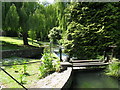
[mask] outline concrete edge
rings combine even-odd
[[[72,83],[73,72],[72,67],[69,67],[67,68],[68,72],[67,77],[62,87],[61,86],[61,90],[68,89],[69,89]]]

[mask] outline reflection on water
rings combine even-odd
[[[106,76],[105,74],[104,76],[104,73],[100,71],[99,72],[91,71],[87,72],[89,71],[85,72],[84,70],[84,72],[80,72],[79,70],[79,72],[77,71],[76,73],[75,71],[73,78],[73,82],[71,88],[119,88],[120,85],[118,84],[118,80],[114,78]]]

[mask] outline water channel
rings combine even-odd
[[[112,90],[120,90],[120,78],[115,78],[105,75],[104,70],[86,70],[88,71],[84,70],[80,70],[74,71],[73,69],[73,73],[74,73],[72,77],[72,83],[70,89],[77,90],[75,89],[81,90],[83,89],[84,90],[88,89],[87,90],[91,89],[92,90],[92,89],[97,90],[95,89],[102,90],[107,90],[105,89]],[[62,53],[62,59],[66,59],[68,56],[66,54]],[[59,52],[55,53],[58,55],[59,58],[60,56]]]
[[[110,76],[105,75],[103,71],[74,71],[74,75],[72,79],[73,79],[73,81],[71,87],[72,88],[73,88],[73,90],[75,89],[74,88],[86,88],[86,89],[90,88],[88,89],[92,88],[96,89],[97,88],[101,90],[103,90],[109,88],[108,90],[112,90],[110,89],[115,90],[120,90],[120,80],[119,82],[118,78],[108,77]]]

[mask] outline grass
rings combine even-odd
[[[39,70],[38,70],[40,66],[40,63],[34,63],[32,64],[28,64],[26,70],[26,71],[29,75],[24,76],[23,81],[27,82],[23,84],[25,85],[24,86],[28,88],[29,87],[33,84],[31,83],[33,83],[39,80]],[[12,79],[6,74],[2,71],[0,71],[0,81],[2,84],[3,85],[8,88],[23,88],[19,85]],[[20,79],[20,75],[23,74],[24,65],[17,65],[15,66],[8,66],[4,67],[5,70],[16,79],[20,82],[21,80]]]
[[[1,62],[1,60],[3,61],[3,65],[10,65],[12,66],[3,66],[6,71],[16,79],[20,82],[21,82],[21,79],[24,83],[24,85],[27,89],[28,88],[40,79],[40,72],[39,68],[41,67],[40,59],[32,59],[20,58],[16,57],[12,57],[10,58],[0,59]],[[2,50],[7,50],[22,49],[31,48],[38,47],[42,46],[49,45],[49,42],[45,42],[39,41],[40,42],[36,43],[36,40],[34,40],[33,44],[32,41],[29,37],[28,39],[29,41],[29,45],[34,46],[34,47],[25,46],[24,47],[23,42],[22,38],[14,37],[0,37],[0,46],[2,46]],[[7,88],[22,88],[21,86],[17,84],[17,83],[1,70],[0,73],[0,85],[2,85],[6,87]],[[29,63],[31,62],[36,62],[38,63],[25,64],[23,63]],[[14,64],[22,64],[24,65],[13,65]],[[27,74],[24,73],[26,70]],[[40,43],[41,43],[41,45],[37,44]],[[56,59],[58,58],[53,57]],[[38,61],[40,62],[37,62]]]
[[[15,37],[0,37],[0,46],[2,46],[2,50],[9,50],[20,49],[24,49],[31,48],[38,47],[46,45],[49,45],[49,42],[44,42],[40,41],[38,42],[35,40],[34,39],[32,43],[32,39],[28,38],[28,42],[30,46],[27,46],[23,45],[23,41],[21,36],[21,38]],[[32,46],[34,47],[31,47]]]
[[[3,66],[4,69],[11,75],[20,82],[24,84],[23,85],[27,88],[30,88],[31,84],[32,86],[34,82],[35,83],[40,80],[41,76],[40,76],[41,74],[40,67],[42,67],[42,65],[41,61],[43,61],[43,57],[42,59],[29,59],[25,58],[11,57],[13,58],[8,58],[2,59],[4,65],[9,65],[11,66]],[[7,88],[23,88],[19,85],[12,79],[6,74],[1,70],[0,73],[0,85],[2,85],[6,87]],[[50,55],[52,56],[54,61],[53,63],[56,64],[58,62],[58,58],[56,57],[52,54]],[[48,71],[46,73],[45,71],[45,76],[46,76],[50,74]],[[59,68],[57,64],[57,66],[55,65],[53,66],[56,66],[56,71]],[[23,65],[11,65],[12,64],[21,64]],[[27,62],[28,63],[29,63],[31,64],[23,64],[26,63]],[[36,62],[38,63],[30,63],[31,62]],[[46,69],[48,67],[47,65]],[[45,70],[45,68],[42,69]],[[43,79],[44,77],[44,76],[42,77]],[[39,62],[37,62],[38,60]],[[49,69],[51,69],[50,67]]]
[[[18,64],[16,65],[28,63],[32,63],[37,62],[42,60],[38,59],[30,59],[26,58],[14,57],[10,57],[12,58],[7,58],[1,59],[2,63],[2,65],[7,65],[5,66],[10,65],[15,65]]]

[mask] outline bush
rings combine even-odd
[[[120,77],[120,62],[114,62],[110,64],[109,65],[106,71],[106,74],[111,76]]]
[[[58,60],[54,60],[53,56],[54,58],[53,53],[50,57],[50,53],[48,49],[46,49],[44,51],[43,58],[42,61],[41,59],[42,63],[40,67],[39,66],[40,74],[40,78],[42,78],[46,76],[50,73],[52,72],[59,71],[60,65],[60,61]]]
[[[57,41],[61,39],[61,31],[58,27],[54,27],[51,31],[50,29],[50,32],[48,36],[50,40],[51,41],[55,44],[59,42]]]

